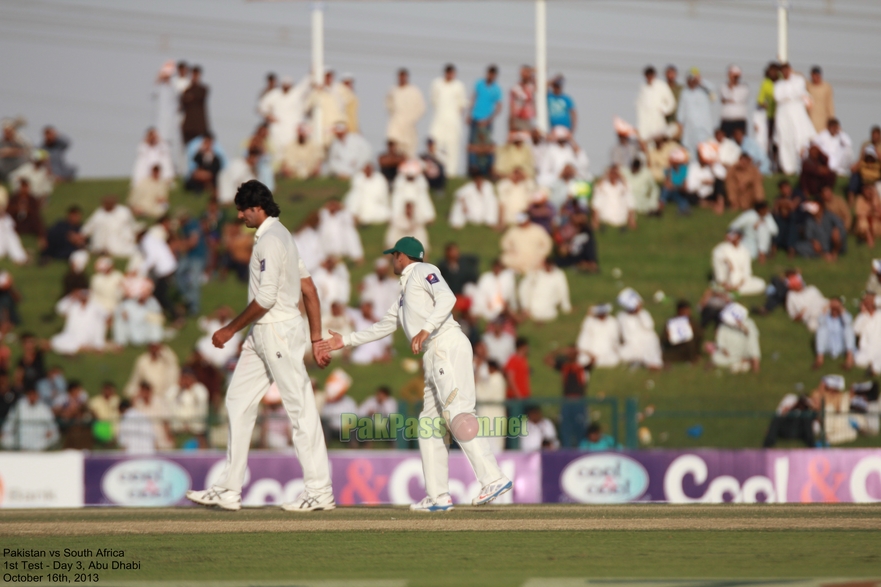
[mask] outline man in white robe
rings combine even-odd
[[[681,145],[688,150],[692,158],[695,158],[697,146],[701,143],[713,139],[715,120],[712,111],[712,92],[702,80],[699,71],[695,68],[688,74],[686,87],[682,89],[679,97],[676,118],[681,127]]]
[[[514,270],[506,269],[500,259],[495,259],[492,266],[492,270],[482,274],[479,278],[471,296],[472,301],[471,314],[477,318],[481,318],[489,322],[494,320],[504,313],[510,311],[512,312],[518,310],[517,295]]]
[[[778,159],[782,173],[793,175],[800,171],[802,154],[816,135],[816,131],[807,112],[806,106],[810,101],[804,77],[792,71],[791,66],[786,62],[781,69],[781,76],[774,84],[774,96],[776,103],[775,126],[775,139],[778,149]]]
[[[149,128],[143,141],[139,144],[132,174],[131,185],[137,185],[141,180],[150,176],[154,166],[158,165],[161,171],[160,178],[167,182],[173,181],[175,176],[172,151],[164,140],[160,140],[160,136],[155,129]]]
[[[579,352],[579,362],[583,365],[604,368],[615,367],[621,363],[620,348],[621,333],[618,321],[611,317],[612,304],[603,304],[592,307],[582,323],[576,345]]]
[[[416,221],[425,224],[433,222],[436,218],[436,211],[430,194],[428,182],[422,173],[422,163],[418,160],[408,160],[401,164],[392,186],[391,204],[392,208],[392,217],[400,219],[404,214],[404,206],[408,202],[413,204]]]
[[[618,294],[617,301],[623,311],[618,313],[617,319],[622,339],[620,350],[620,356],[622,363],[637,364],[656,371],[663,367],[662,352],[659,338],[655,330],[654,322],[649,312],[644,309],[641,296],[633,288],[626,288]]]
[[[323,314],[329,315],[333,303],[339,303],[347,307],[351,292],[351,284],[349,271],[344,263],[340,262],[334,257],[330,256],[326,258],[320,267],[311,275],[318,294]]]
[[[266,93],[260,101],[259,109],[260,113],[269,124],[269,139],[272,146],[272,152],[280,159],[289,143],[293,142],[298,125],[303,121],[307,97],[311,86],[311,76],[306,76],[294,87],[292,77],[286,76],[281,79],[281,86],[278,90],[274,89]],[[275,160],[272,165],[277,166],[281,161]]]
[[[516,338],[509,332],[505,330],[505,320],[500,318],[488,323],[484,334],[481,338],[481,342],[486,346],[487,358],[496,362],[500,365],[506,365],[511,356],[516,352]]]
[[[510,176],[499,181],[496,187],[500,206],[500,220],[505,227],[516,223],[518,215],[527,211],[537,187],[534,181],[527,178],[522,168],[514,168]]]
[[[373,155],[370,145],[362,135],[354,132],[349,132],[346,123],[337,123],[333,128],[335,138],[330,147],[327,159],[327,168],[330,175],[343,179],[348,179],[364,168],[366,164],[372,161]]]
[[[456,70],[454,65],[448,64],[445,68],[443,77],[436,78],[431,84],[431,101],[434,112],[428,135],[434,142],[438,157],[443,164],[446,175],[454,177],[460,175],[460,170],[462,131],[465,112],[468,105],[468,100],[466,86],[456,76]]]
[[[389,359],[393,340],[392,334],[378,340],[367,343],[351,349],[350,359],[353,364],[366,365]],[[371,301],[363,300],[358,309],[351,308],[347,310],[353,326],[353,331],[360,331],[368,329],[378,321],[374,317],[376,312]]]
[[[314,131],[321,133],[318,137],[322,146],[329,146],[333,139],[332,129],[337,122],[346,122],[346,118],[342,98],[338,88],[338,84],[334,84],[334,74],[333,70],[326,70],[324,84],[318,87],[313,88],[309,96],[306,108],[312,111],[313,123],[315,123],[315,112],[317,108],[320,112],[321,128]]]
[[[175,65],[173,61],[167,61],[162,67],[154,85],[153,96],[155,112],[155,126],[170,155],[179,159],[182,153],[180,126],[181,120],[179,108],[180,104],[180,94],[175,87]]]
[[[637,128],[640,137],[647,141],[665,132],[667,125],[666,117],[675,111],[677,103],[669,84],[657,77],[655,68],[650,66],[644,69],[645,83],[640,89],[636,100]]]
[[[537,182],[540,187],[551,187],[560,176],[563,170],[567,165],[571,165],[575,168],[577,176],[582,179],[590,179],[589,166],[589,160],[585,152],[572,140],[570,131],[564,127],[558,126],[553,128],[550,134],[551,142],[548,142],[538,167]]]
[[[236,332],[230,340],[221,348],[215,347],[212,342],[213,333],[230,323],[234,315],[232,309],[228,306],[222,306],[210,315],[198,318],[197,325],[200,331],[204,333],[197,341],[195,345],[195,350],[204,360],[218,369],[224,369],[229,361],[238,355],[243,337],[246,331]]]
[[[409,72],[405,69],[399,69],[398,74],[398,84],[391,89],[386,98],[386,107],[389,113],[389,120],[386,132],[386,140],[393,140],[408,157],[415,157],[418,146],[418,139],[417,124],[424,114],[426,109],[425,101],[419,88],[409,83]]]
[[[237,190],[245,182],[257,179],[257,168],[261,155],[260,151],[256,149],[251,149],[245,158],[239,157],[233,159],[220,171],[217,183],[217,197],[218,203],[224,206],[232,206]]]
[[[752,263],[749,251],[741,242],[742,236],[741,232],[736,230],[729,230],[726,234],[725,241],[717,245],[712,252],[712,263],[714,279],[717,284],[730,292],[736,292],[743,296],[758,295],[765,291],[765,281],[752,274]]]
[[[350,188],[344,199],[345,207],[354,217],[359,224],[382,224],[388,222],[391,216],[391,205],[388,182],[382,174],[376,173],[372,163],[367,163],[362,170],[356,173],[351,180]]]
[[[786,309],[788,314],[793,321],[802,322],[811,333],[815,333],[819,325],[819,319],[828,307],[829,301],[816,286],[806,285],[801,275],[797,273],[792,275],[787,279],[788,289],[786,297]]]
[[[133,185],[128,198],[128,205],[136,217],[144,216],[153,219],[157,219],[167,213],[169,198],[169,182],[161,178],[161,165],[153,165],[150,175]]]
[[[319,212],[319,224],[318,231],[321,238],[322,249],[326,255],[349,259],[357,263],[363,261],[364,252],[360,237],[356,227],[353,215],[336,199],[331,199]]]
[[[54,353],[65,355],[74,355],[83,351],[104,351],[108,314],[102,306],[90,298],[88,290],[78,290],[61,299],[56,305],[56,313],[65,317],[65,322],[62,332],[50,338],[50,346]]]
[[[763,262],[771,250],[772,240],[779,234],[779,229],[772,215],[766,202],[758,202],[754,208],[743,212],[734,219],[729,226],[729,230],[739,231],[743,234],[742,243],[748,250],[752,259],[759,259]]]
[[[373,322],[379,322],[390,307],[398,301],[401,287],[398,279],[390,275],[390,265],[386,257],[379,257],[374,264],[374,272],[365,276],[359,287],[359,296],[362,302],[369,302],[373,310]]]
[[[324,161],[325,152],[323,144],[316,143],[311,137],[311,127],[305,123],[301,123],[298,127],[296,139],[289,144],[282,155],[281,168],[282,172],[285,176],[300,179],[305,179],[317,176]]]
[[[27,262],[28,256],[22,244],[20,237],[15,228],[15,222],[12,217],[6,214],[5,206],[0,206],[0,259],[8,257],[14,264],[21,265]],[[3,189],[1,185],[0,189]]]
[[[598,228],[600,224],[606,224],[615,227],[628,227],[632,230],[636,228],[636,215],[634,198],[629,186],[622,178],[617,166],[612,165],[608,168],[607,175],[596,184],[591,206],[594,212],[594,227]]]
[[[99,257],[94,264],[95,272],[90,279],[90,292],[91,298],[104,308],[108,315],[112,315],[116,308],[123,299],[123,288],[124,274],[114,267],[112,259],[108,257]]]
[[[854,162],[854,157],[851,137],[841,129],[840,123],[837,119],[833,118],[828,121],[828,126],[812,140],[818,146],[828,158],[828,167],[842,177],[851,177],[851,167]]]
[[[164,397],[165,392],[177,383],[180,372],[180,365],[176,354],[168,345],[157,343],[151,343],[145,352],[138,356],[135,361],[129,379],[124,388],[124,397],[133,398],[139,393],[140,381],[146,381],[159,396]]]
[[[720,323],[716,331],[716,342],[708,347],[711,362],[715,367],[729,368],[732,373],[740,373],[749,371],[758,372],[760,364],[761,354],[758,329],[754,321],[749,317],[748,310],[743,305],[736,303],[729,303],[720,313]]]
[[[519,286],[519,302],[521,307],[531,320],[538,322],[549,322],[557,319],[558,313],[567,314],[571,313],[572,308],[570,298],[568,281],[565,273],[554,264],[550,259],[546,259],[543,266],[539,269],[527,273]]]
[[[449,217],[449,225],[455,229],[461,229],[467,224],[484,225],[494,227],[499,224],[499,202],[492,183],[479,173],[474,176],[472,180],[461,187],[454,193],[454,198]]]
[[[327,255],[323,248],[321,237],[318,230],[320,222],[320,218],[318,212],[311,212],[298,229],[293,233],[293,237],[300,255],[310,273],[314,273],[327,257]]]
[[[427,256],[430,247],[427,224],[417,212],[417,205],[412,201],[404,201],[403,211],[393,214],[384,238],[384,246],[388,248],[392,247],[399,239],[405,236],[412,236],[421,242]]]
[[[35,149],[32,154],[31,160],[18,167],[9,176],[10,189],[14,192],[18,192],[22,178],[28,182],[31,194],[43,203],[52,194],[54,187],[54,180],[49,169],[47,151],[40,149]]]
[[[870,369],[875,376],[881,373],[881,314],[876,307],[876,296],[868,292],[863,298],[860,308],[860,312],[854,320],[853,325],[854,332],[858,339],[858,346],[854,358],[854,363],[858,368]]]
[[[152,296],[152,288],[146,288],[136,297],[130,297],[122,301],[115,309],[112,332],[114,343],[121,347],[132,345],[139,346],[151,343],[160,343],[163,337],[164,316],[162,308],[156,298]]]
[[[114,196],[106,196],[102,202],[102,206],[94,211],[84,224],[80,233],[89,238],[89,250],[96,254],[106,254],[112,257],[127,258],[137,251],[136,236],[140,226],[129,208],[125,206],[118,204]]]

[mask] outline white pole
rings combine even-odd
[[[324,66],[323,3],[319,1],[312,4],[312,73],[313,83],[316,88],[324,85],[324,76],[325,78]],[[312,111],[312,135],[313,141],[321,145],[324,139],[323,134],[322,113],[317,104]]]
[[[788,62],[789,58],[788,53],[788,22],[789,0],[778,0],[778,61],[782,63]]]
[[[536,106],[537,128],[543,133],[547,133],[548,129],[547,96],[547,47],[546,0],[536,0],[535,27],[536,56],[535,71],[536,90],[535,95]]]

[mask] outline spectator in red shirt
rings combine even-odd
[[[531,396],[530,381],[530,368],[528,362],[529,344],[526,338],[521,337],[516,340],[516,348],[515,352],[509,359],[504,369],[508,383],[507,392],[507,398],[517,400],[527,399]]]

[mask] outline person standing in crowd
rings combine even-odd
[[[431,90],[431,100],[434,112],[429,134],[437,150],[437,155],[443,165],[446,175],[451,176],[460,176],[460,146],[465,110],[468,105],[467,91],[464,84],[456,76],[456,68],[452,63],[445,66],[443,77],[436,78],[432,83]]]
[[[702,81],[700,71],[696,68],[692,68],[689,72],[687,78],[687,87],[680,92],[676,117],[681,129],[681,143],[693,158],[696,154],[697,146],[701,143],[712,139],[714,125],[711,106],[712,96],[711,92]]]
[[[768,133],[764,136],[757,136],[756,139],[765,149],[776,170],[777,163],[775,138],[776,101],[774,97],[774,89],[776,81],[780,78],[779,64],[771,62],[767,67],[764,74],[764,78],[760,87],[757,99],[757,108],[764,111]]]
[[[811,120],[817,133],[821,133],[826,129],[830,119],[835,118],[835,108],[833,90],[830,84],[824,80],[821,68],[815,65],[811,68],[810,80],[806,85],[807,92],[810,95],[811,103],[809,111]]]
[[[520,69],[520,81],[509,90],[509,131],[516,132],[530,132],[534,128],[536,115],[534,69],[527,65],[522,65]]]
[[[788,175],[796,174],[800,170],[802,154],[816,133],[806,110],[806,102],[809,98],[804,77],[792,71],[790,64],[784,63],[781,67],[782,77],[775,83],[774,94],[776,105],[775,130],[775,141],[778,147],[778,156],[781,171]]]
[[[745,132],[747,129],[748,109],[749,89],[747,85],[741,82],[742,71],[738,65],[731,65],[728,69],[728,83],[722,86],[719,91],[721,106],[721,128],[726,137],[732,137],[734,129],[738,128]]]
[[[180,144],[179,120],[180,98],[174,86],[175,63],[171,60],[164,63],[160,70],[154,85],[153,95],[155,118],[155,126],[170,155],[179,158],[182,152],[182,148]]]
[[[665,75],[667,83],[675,99],[677,108],[679,102],[680,96],[683,88],[682,84],[678,83],[678,71],[676,66],[670,63],[665,70]],[[677,116],[676,107],[672,113],[667,115],[666,120],[668,124],[677,122]]]
[[[668,84],[657,78],[656,71],[653,66],[647,66],[644,71],[645,83],[640,89],[636,102],[637,122],[637,129],[642,140],[647,141],[666,132],[667,116],[673,114],[677,106],[677,101]],[[682,118],[677,116],[678,120],[682,123]]]
[[[417,124],[424,114],[426,107],[424,98],[419,88],[409,83],[409,73],[407,69],[402,68],[398,70],[398,83],[388,93],[386,99],[386,107],[389,113],[389,120],[386,133],[387,140],[393,140],[399,146],[406,156],[411,158],[415,156],[418,148],[418,137]]]
[[[553,128],[557,126],[562,126],[574,133],[577,122],[577,113],[574,102],[571,97],[563,93],[564,79],[563,75],[557,75],[551,82],[547,97],[548,107],[549,127]]]
[[[192,139],[205,135],[210,129],[207,110],[208,87],[202,83],[202,68],[197,65],[192,68],[190,83],[180,97],[180,105],[183,116],[181,129],[184,145],[188,144]]]
[[[492,136],[494,118],[502,111],[502,91],[497,82],[498,69],[494,64],[487,68],[486,77],[476,82],[469,110],[468,122],[469,126],[468,155],[468,164],[469,170],[476,169],[486,175],[490,175],[494,159],[494,144]]]

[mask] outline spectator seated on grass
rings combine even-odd
[[[622,360],[621,353],[621,336],[619,323],[611,316],[612,304],[599,304],[591,307],[582,323],[578,338],[576,343],[579,351],[579,360],[583,365],[595,368],[608,368],[618,366]]]
[[[46,247],[41,252],[41,261],[45,262],[51,259],[66,261],[77,250],[85,248],[88,238],[82,234],[82,209],[77,205],[72,205],[67,210],[65,218],[59,220],[48,230]]]
[[[165,401],[168,411],[170,429],[174,434],[194,436],[201,440],[204,446],[204,436],[206,431],[209,412],[209,392],[203,384],[197,381],[195,373],[192,369],[186,367],[181,370],[177,384],[173,386],[166,392]]]
[[[62,332],[52,337],[50,341],[51,347],[55,353],[65,355],[75,355],[82,352],[101,352],[105,351],[107,325],[109,316],[105,309],[91,297],[88,289],[79,289],[61,299],[56,305],[56,312],[60,315],[65,317],[65,322]]]
[[[765,193],[762,175],[756,165],[747,153],[741,152],[736,162],[727,169],[727,174],[725,178],[725,189],[729,203],[734,210],[751,210],[759,203],[765,201]]]
[[[118,204],[116,196],[108,196],[103,199],[101,207],[95,210],[86,221],[82,228],[82,234],[89,238],[89,250],[94,254],[102,254],[118,258],[130,258],[136,251],[136,236],[141,227],[128,207]]]
[[[516,285],[514,271],[505,268],[500,259],[496,258],[493,262],[491,270],[481,274],[471,295],[471,314],[490,323],[501,315],[514,312],[518,309]]]
[[[543,415],[541,407],[537,405],[528,405],[525,410],[527,416],[526,429],[526,435],[519,438],[521,451],[529,452],[541,450],[555,450],[559,448],[560,444],[557,435],[557,431],[552,421]]]
[[[620,450],[623,448],[613,437],[607,434],[603,433],[601,425],[596,421],[588,426],[585,437],[580,442],[578,446],[579,450],[583,450],[591,452],[599,451]]]
[[[641,366],[653,370],[660,370],[663,365],[660,341],[655,329],[654,321],[648,311],[644,310],[642,297],[632,288],[626,288],[618,294],[617,303],[622,309],[617,316],[622,342],[619,353],[622,362],[635,366]]]
[[[829,186],[824,186],[821,191],[819,200],[823,202],[826,212],[835,215],[844,227],[846,232],[850,230],[853,224],[853,216],[850,207],[845,199],[834,192],[833,187]]]
[[[688,153],[680,147],[670,148],[663,173],[662,190],[660,195],[661,207],[671,202],[676,203],[679,215],[690,215],[690,200],[688,196],[686,184],[688,176]]]
[[[795,194],[791,185],[787,179],[781,179],[778,183],[778,195],[774,202],[772,209],[772,215],[778,228],[778,233],[773,242],[773,250],[784,252],[794,257],[795,251],[795,246],[799,239],[807,214],[801,207],[804,200],[801,194]]]
[[[66,449],[74,449],[87,450],[92,448],[93,444],[92,430],[93,416],[88,406],[89,395],[80,382],[72,379],[68,385],[67,393],[63,401],[52,407],[57,416],[62,442],[62,447]]]
[[[361,170],[352,177],[350,188],[344,199],[345,207],[349,213],[353,216],[359,225],[380,224],[387,223],[391,216],[391,206],[389,190],[389,185],[385,177],[375,171],[372,163],[367,163]]]
[[[486,177],[476,170],[472,170],[471,181],[464,184],[453,194],[453,201],[449,215],[449,225],[455,229],[462,229],[468,224],[489,226],[495,228],[499,223],[499,203],[494,186]]]
[[[853,323],[853,331],[858,340],[857,349],[854,355],[854,363],[857,367],[867,369],[874,375],[881,373],[881,314],[876,307],[876,295],[867,292],[863,297],[860,307],[860,311]]]
[[[720,314],[721,323],[716,330],[716,343],[707,343],[707,351],[713,366],[730,369],[732,373],[741,373],[749,371],[758,372],[760,367],[761,354],[758,329],[745,307],[737,303],[729,303]]]
[[[816,446],[816,437],[820,427],[818,422],[816,409],[811,398],[805,395],[786,394],[778,406],[767,431],[763,444],[763,448],[773,448],[779,440],[801,440],[807,448],[812,448]]]
[[[457,243],[451,242],[444,246],[444,258],[437,263],[438,268],[451,290],[457,298],[457,306],[460,308],[478,280],[479,274],[479,257],[468,254],[463,255]]]
[[[588,273],[595,273],[599,271],[596,239],[587,213],[576,213],[570,217],[570,221],[557,229],[554,235],[557,251],[557,262],[560,267],[575,267],[581,271]]]
[[[37,237],[39,249],[44,249],[46,245],[46,231],[40,201],[31,193],[30,184],[26,179],[22,178],[19,183],[19,187],[10,198],[5,211],[14,220],[15,232],[20,236],[29,235]]]
[[[418,222],[429,224],[436,220],[436,211],[430,193],[428,183],[422,172],[424,167],[419,159],[410,159],[400,164],[397,175],[391,183],[392,187],[391,200],[392,220],[403,217],[406,203],[411,202],[414,206],[414,217]]]
[[[109,315],[113,315],[123,298],[125,277],[122,272],[116,269],[111,258],[104,256],[95,260],[94,267],[94,272],[89,281],[89,291],[94,300],[102,306]]]
[[[118,430],[121,414],[120,409],[121,399],[113,382],[109,381],[105,381],[102,385],[100,394],[91,397],[88,401],[88,408],[93,415],[96,422],[96,426],[107,425],[112,438],[115,437]]]
[[[829,301],[828,306],[819,317],[815,340],[815,358],[813,367],[818,368],[822,366],[827,355],[834,360],[844,357],[842,368],[851,369],[855,363],[856,340],[853,319],[850,313],[845,309],[841,298],[832,297]]]
[[[406,201],[401,214],[393,214],[384,237],[384,247],[393,247],[395,242],[405,236],[412,236],[421,242],[427,256],[429,249],[429,238],[427,228],[427,222],[420,219],[416,211],[416,204],[411,201]]]
[[[35,386],[31,385],[25,387],[24,395],[15,402],[5,419],[0,437],[4,449],[26,451],[42,451],[47,450],[57,443],[60,437],[59,431],[54,414],[49,406],[41,401]]]
[[[490,426],[494,426],[496,418],[503,418],[507,415],[504,403],[506,397],[507,384],[504,372],[498,362],[486,358],[486,346],[479,342],[475,347],[475,392],[477,416],[481,418],[489,418]],[[501,436],[494,436],[487,439],[494,453],[504,450],[505,444],[505,438]]]
[[[855,441],[859,431],[866,428],[866,417],[862,414],[851,414],[850,394],[846,387],[844,376],[838,375],[827,375],[822,378],[818,387],[812,392],[811,399],[816,411],[821,415],[821,423],[826,446],[843,444]]]
[[[216,145],[212,134],[207,132],[204,136],[193,138],[187,145],[188,172],[184,184],[185,189],[196,194],[207,193],[209,197],[217,197],[218,178],[225,165],[224,156],[218,145]]]
[[[157,450],[169,450],[175,447],[172,438],[169,423],[170,418],[172,414],[163,396],[156,393],[151,385],[145,381],[141,381],[138,386],[138,392],[132,401],[132,405],[141,413],[151,421]]]
[[[33,151],[31,160],[25,163],[19,167],[10,174],[9,181],[10,186],[13,191],[17,191],[21,180],[24,179],[29,182],[32,194],[44,205],[53,192],[54,186],[54,180],[48,166],[48,155],[46,151],[40,149]]]
[[[763,279],[753,275],[750,252],[742,242],[743,233],[739,230],[729,230],[726,234],[724,241],[716,246],[712,252],[712,263],[714,282],[730,292],[746,296],[762,294],[765,290],[765,283]]]
[[[113,316],[113,343],[120,347],[131,346],[141,346],[153,343],[160,343],[163,337],[163,328],[165,319],[161,306],[153,295],[152,282],[144,281],[141,290],[123,300],[115,309]]]
[[[798,255],[809,258],[822,258],[830,262],[837,260],[838,256],[846,252],[847,234],[844,225],[837,216],[825,210],[824,202],[809,201],[802,204],[802,208],[807,215],[805,219],[803,237],[795,243],[794,250]]]
[[[311,139],[311,129],[308,123],[300,123],[297,129],[297,138],[285,147],[282,155],[281,172],[286,177],[301,179],[315,178],[320,172],[324,157],[324,151],[319,143]]]
[[[632,230],[636,230],[636,218],[635,201],[630,188],[621,175],[617,166],[612,165],[607,168],[606,175],[596,183],[591,204],[594,229],[598,229],[602,225],[607,225],[623,229],[628,228]]]
[[[27,262],[28,257],[16,228],[16,223],[13,217],[8,214],[6,209],[8,202],[8,198],[2,198],[6,193],[4,186],[0,185],[0,259],[8,258],[17,265],[21,265]]]
[[[854,212],[855,220],[852,228],[853,234],[870,248],[874,247],[875,239],[881,235],[881,199],[874,184],[865,184],[861,192],[857,194],[854,205]]]
[[[562,446],[569,448],[577,446],[585,434],[587,423],[587,405],[585,399],[591,371],[579,362],[579,352],[575,343],[565,347],[558,353],[551,353],[546,356],[544,363],[560,373],[561,379],[563,402],[560,413],[560,437]]]
[[[372,160],[373,156],[371,147],[365,138],[357,132],[350,132],[347,124],[343,122],[336,122],[333,127],[334,139],[330,146],[327,157],[327,172],[332,176],[344,179],[350,178]]]
[[[859,154],[859,160],[854,164],[848,186],[848,196],[851,201],[861,192],[864,186],[874,184],[881,180],[881,162],[879,162],[879,154],[874,144],[865,144]],[[874,138],[876,132],[881,133],[873,129],[872,133]]]
[[[143,217],[156,220],[168,212],[169,192],[169,180],[162,178],[162,170],[160,164],[155,164],[147,177],[141,179],[132,186],[128,199],[128,205],[135,217]]]
[[[487,328],[482,337],[481,341],[486,347],[489,360],[493,360],[502,366],[506,365],[511,356],[515,353],[516,347],[516,338],[512,333],[506,330],[507,323],[505,318],[501,316],[487,324]]]
[[[512,178],[518,168],[525,178],[533,179],[535,174],[535,160],[531,144],[531,138],[528,132],[513,130],[509,132],[507,142],[496,149],[493,173],[497,178]]]
[[[806,285],[800,273],[789,276],[787,281],[788,291],[786,298],[786,306],[787,312],[793,321],[803,323],[811,333],[816,333],[820,317],[828,307],[829,301],[816,286]]]
[[[167,184],[172,183],[175,177],[174,165],[170,148],[165,140],[161,140],[157,131],[153,128],[148,128],[143,141],[139,144],[131,180],[131,185],[134,189],[141,181],[150,177],[153,169],[158,166],[160,170],[159,178]]]
[[[553,242],[548,232],[539,225],[534,223],[526,213],[518,215],[516,224],[507,229],[501,239],[500,245],[502,264],[519,274],[523,274],[541,267],[546,259],[552,252]]]
[[[679,362],[695,364],[699,361],[701,354],[702,338],[702,328],[692,316],[692,306],[687,300],[678,300],[676,308],[676,316],[667,320],[661,336],[662,358],[665,364]]]
[[[865,292],[876,296],[881,295],[881,259],[873,259],[871,263],[871,272],[867,280],[865,288]]]
[[[519,304],[526,316],[536,322],[548,322],[556,320],[558,316],[558,312],[567,315],[572,311],[569,292],[569,284],[565,273],[550,259],[546,259],[542,267],[526,274],[519,285]]]
[[[126,399],[120,402],[119,410],[121,415],[117,436],[117,444],[126,454],[137,455],[147,455],[155,453],[157,446],[154,425],[148,416]]]
[[[146,351],[136,359],[129,379],[124,389],[124,394],[127,398],[134,399],[139,392],[141,383],[145,382],[162,398],[172,386],[176,384],[179,378],[180,368],[178,357],[169,346],[158,343],[150,343]]]
[[[633,197],[634,208],[637,213],[651,216],[658,215],[660,208],[660,187],[652,175],[650,170],[640,157],[635,157],[628,165],[619,167],[619,170],[630,189]]]
[[[222,274],[232,270],[240,282],[247,283],[249,278],[249,264],[254,242],[254,234],[246,230],[243,220],[236,220],[226,225],[223,238],[225,253],[221,262],[222,266]]]
[[[828,166],[828,158],[817,145],[811,144],[808,150],[807,156],[803,159],[801,173],[799,177],[799,187],[805,196],[809,198],[819,198],[821,192],[824,187],[834,187],[837,177],[835,172]]]
[[[320,412],[327,438],[339,440],[342,429],[342,422],[341,418],[343,414],[358,414],[358,404],[347,392],[352,383],[352,378],[341,369],[337,368],[330,375],[325,384],[326,401]]]
[[[875,381],[871,380],[852,384],[851,389],[851,398],[850,407],[851,413],[858,414],[865,414],[865,426],[861,431],[871,435],[877,435],[881,426],[881,403],[879,403],[879,384]]]
[[[742,241],[743,245],[748,251],[752,260],[758,259],[760,263],[764,263],[767,257],[772,254],[772,244],[779,231],[775,221],[766,202],[762,201],[755,204],[752,209],[747,209],[735,218],[729,226],[729,230],[739,231],[743,234]]]
[[[527,173],[523,167],[515,167],[510,176],[500,180],[496,186],[500,208],[500,225],[505,227],[517,224],[517,218],[520,213],[525,213],[529,206],[531,199],[537,188],[533,180],[527,177]],[[572,172],[574,177],[574,168],[570,168]]]

